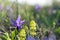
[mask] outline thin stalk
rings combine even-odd
[[[16,0],[16,18],[17,18],[19,13],[18,12],[18,0]]]

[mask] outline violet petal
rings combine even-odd
[[[13,20],[11,20],[13,26],[17,27],[17,25],[15,21]]]
[[[2,5],[0,5],[0,12],[2,9]]]
[[[21,26],[16,26],[20,29],[23,27]]]
[[[28,36],[27,39],[28,40],[35,40],[32,36]]]
[[[19,24],[20,20],[20,15],[19,15],[16,21],[17,24]]]
[[[26,21],[24,20],[20,21],[20,23],[22,24]]]
[[[7,6],[6,9],[8,11],[11,9],[10,6]]]
[[[35,9],[38,10],[40,10],[41,6],[40,8],[40,5],[37,5]]]

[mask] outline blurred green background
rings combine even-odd
[[[38,28],[42,28],[41,27],[49,30],[54,32],[56,35],[57,39],[59,39],[60,35],[60,7],[59,3],[55,2],[54,2],[52,6],[46,6],[40,7],[40,10],[36,10],[36,5],[32,6],[27,4],[23,4],[23,5],[18,3],[17,1],[15,2],[10,2],[7,0],[0,0],[0,5],[2,5],[2,10],[0,10],[0,31],[3,32],[9,32],[9,28],[13,26],[12,25],[10,21],[11,21],[11,19],[17,20],[16,19],[18,15],[20,15],[22,20],[25,19],[26,20],[25,25],[29,26],[29,22],[32,20],[35,20],[38,25],[38,26],[37,30],[40,30]]]

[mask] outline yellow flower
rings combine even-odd
[[[36,31],[36,27],[30,27],[30,30],[32,30]]]
[[[36,32],[32,31],[30,31],[30,35],[35,36],[36,34]]]
[[[26,35],[25,29],[23,29],[21,30],[19,35],[25,37]]]
[[[22,40],[25,40],[25,38],[22,38]]]
[[[35,27],[36,25],[35,21],[33,19],[30,23],[30,27]]]
[[[26,39],[22,37],[18,37],[18,40],[24,40]]]

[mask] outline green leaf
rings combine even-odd
[[[7,36],[6,35],[2,35],[0,38],[3,40],[7,40]]]
[[[11,32],[11,39],[14,40],[15,34],[15,30]]]
[[[18,32],[15,28],[15,30],[11,32],[11,39],[14,40],[15,36],[19,33]]]

